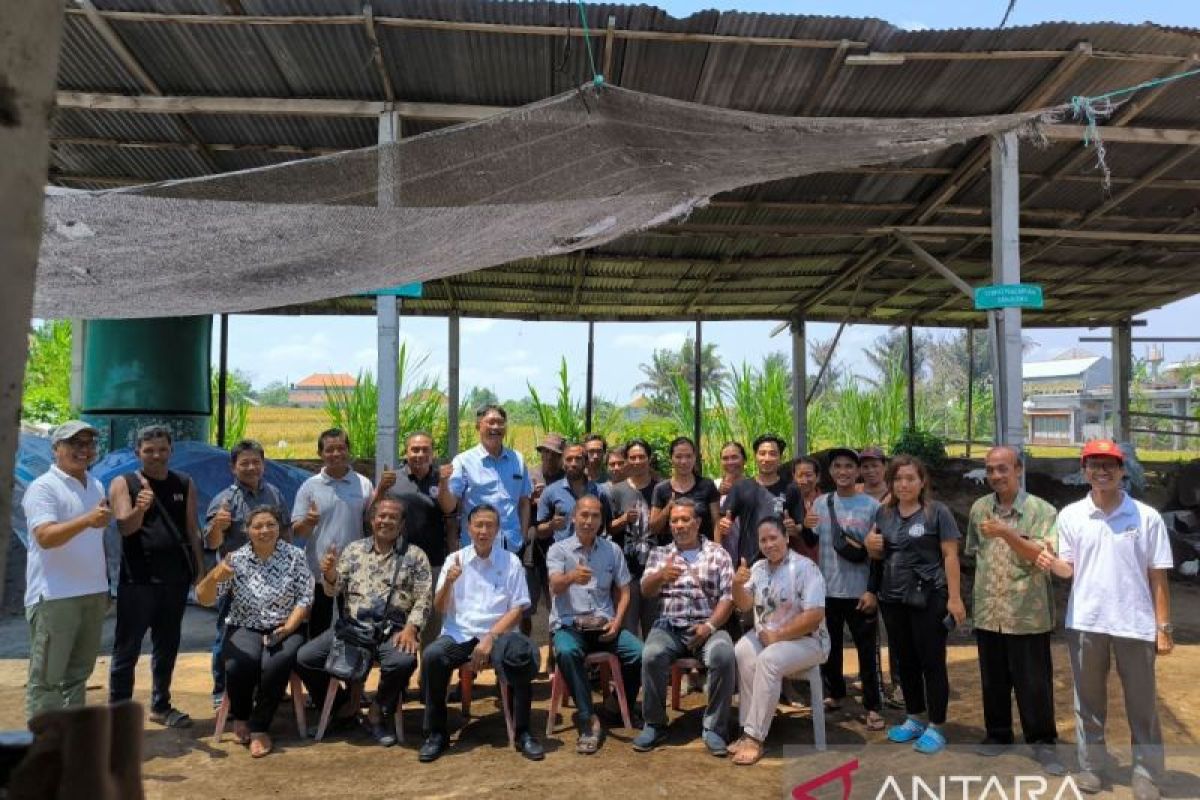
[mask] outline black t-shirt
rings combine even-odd
[[[735,520],[739,521],[739,554],[747,559],[747,563],[752,563],[760,557],[757,539],[757,526],[762,520],[773,516],[781,518],[786,507],[786,490],[793,482],[781,476],[774,484],[763,486],[754,478],[744,478],[733,485],[727,498],[724,508],[726,514],[732,513]]]
[[[882,602],[901,603],[914,575],[933,583],[936,588],[944,592],[947,585],[940,543],[961,538],[953,513],[942,503],[934,501],[927,507],[923,507],[908,517],[901,516],[897,508],[890,506],[881,506],[878,510],[875,523],[884,540],[885,550],[881,574],[877,580],[873,574],[872,584],[879,580],[879,587],[869,586]]]
[[[396,467],[397,476],[395,485],[388,491],[388,495],[399,499],[405,504],[405,516],[404,535],[409,544],[420,548],[427,556],[431,566],[437,568],[443,564],[447,554],[444,517],[438,502],[438,469],[436,464],[432,465],[427,474],[422,478],[416,477],[404,462]]]
[[[815,562],[819,562],[819,546],[816,532],[804,526],[804,519],[808,509],[799,485],[794,482],[790,482],[785,492],[784,499],[784,508],[788,516],[800,526],[801,532],[798,539],[794,539],[789,542],[792,549],[809,558]]]
[[[625,526],[625,529],[612,538],[623,549],[631,574],[638,576],[642,575],[650,550],[654,547],[668,543],[671,537],[669,533],[658,535],[651,533],[649,529],[649,511],[651,507],[655,485],[653,481],[639,489],[631,487],[627,481],[623,480],[612,486],[609,496],[612,518],[616,519],[627,511],[636,509],[640,511],[638,517]]]
[[[700,477],[695,479],[692,487],[686,492],[675,491],[670,480],[664,480],[654,486],[651,504],[653,508],[664,509],[670,500],[686,497],[695,502],[700,519],[700,534],[711,539],[713,535],[713,522],[710,512],[710,503],[719,503],[720,495],[715,483],[711,479]]]
[[[169,470],[166,479],[146,478],[157,499],[144,513],[142,525],[135,533],[121,537],[122,554],[120,575],[122,583],[151,584],[189,584],[192,579],[189,555],[191,550],[187,540],[187,501],[191,480],[187,475]],[[137,473],[129,473],[121,477],[126,481],[131,503],[135,502],[143,484]]]

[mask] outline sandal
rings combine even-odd
[[[837,711],[841,709],[841,702],[830,697],[824,698],[824,706],[826,711]]]
[[[880,731],[884,729],[886,725],[884,718],[877,712],[868,710],[860,719],[868,731]]]
[[[272,742],[270,736],[265,733],[251,734],[249,750],[252,758],[261,758],[269,754],[272,750]]]
[[[172,707],[163,712],[152,712],[148,715],[151,721],[169,728],[187,728],[192,725],[192,721],[189,715],[177,709]]]
[[[947,744],[945,736],[936,728],[930,725],[917,740],[914,744],[914,750],[925,755],[933,755],[943,750]]]
[[[923,735],[926,729],[926,725],[918,720],[909,716],[901,725],[894,726],[888,730],[887,738],[891,741],[897,743],[905,743],[914,741]]]
[[[747,738],[744,746],[735,753],[731,761],[736,765],[743,766],[748,766],[756,764],[764,756],[764,749],[763,744],[749,738]]]
[[[728,753],[735,756],[740,750],[749,744],[749,737],[745,735],[741,735],[734,743],[730,744],[727,748]]]
[[[251,735],[248,721],[234,721],[233,729],[235,738],[238,744],[245,746],[249,744],[251,739]]]

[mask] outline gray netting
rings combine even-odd
[[[712,108],[610,87],[588,87],[490,118],[387,145],[243,172],[113,191],[47,195],[34,312],[39,317],[137,317],[245,311],[370,292],[374,289],[453,275],[521,259],[591,247],[683,215],[721,191],[783,178],[917,157],[957,143],[1030,124],[1038,114],[935,119],[786,118]]]

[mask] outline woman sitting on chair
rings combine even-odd
[[[313,581],[302,550],[280,540],[279,510],[273,507],[260,507],[251,512],[247,521],[248,543],[227,556],[197,584],[197,599],[204,605],[213,605],[219,595],[232,592],[222,651],[227,673],[226,689],[238,743],[249,745],[251,757],[260,758],[273,749],[268,729],[295,664],[297,653],[304,639],[301,629],[313,601]]]
[[[785,677],[804,672],[824,662],[829,654],[830,642],[824,621],[825,586],[819,568],[809,559],[789,549],[787,534],[781,519],[769,516],[758,524],[758,547],[763,557],[750,568],[742,558],[735,574],[732,593],[735,606],[742,613],[754,608],[754,629],[746,633],[735,646],[739,680],[739,716],[744,735],[729,748],[736,765],[751,765],[760,761],[780,694],[782,681]]]

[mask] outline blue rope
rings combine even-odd
[[[593,84],[597,87],[604,85],[604,76],[597,70],[593,52],[591,36],[586,16],[583,0],[577,0],[577,4],[585,41],[585,45],[587,52],[589,61],[593,75]]]
[[[1150,80],[1131,86],[1094,96],[1075,96],[1071,98],[1069,105],[1074,118],[1086,121],[1083,143],[1085,147],[1094,145],[1097,155],[1097,166],[1103,174],[1103,188],[1106,193],[1111,189],[1111,174],[1106,161],[1106,150],[1097,121],[1098,118],[1110,116],[1115,107],[1113,100],[1142,90],[1167,84],[1190,77],[1200,76],[1200,68],[1168,76]]]

